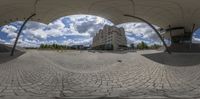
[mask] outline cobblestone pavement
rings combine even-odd
[[[200,65],[188,66],[172,66],[159,63],[151,60],[141,55],[143,52],[120,54],[108,53],[101,53],[79,52],[64,52],[42,51],[33,51],[28,51],[23,55],[15,59],[5,63],[0,64],[0,96],[32,96],[59,97],[150,97],[180,97],[191,98],[200,97]],[[149,53],[148,51],[145,53]]]

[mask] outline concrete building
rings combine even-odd
[[[126,39],[125,32],[124,28],[117,28],[119,27],[105,25],[104,28],[99,31],[93,39],[93,46],[92,44],[93,49],[108,50],[116,50],[123,49],[127,48],[127,43]]]

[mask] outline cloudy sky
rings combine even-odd
[[[200,43],[200,29],[198,29],[198,30],[194,32],[192,40],[193,43]]]
[[[37,22],[33,22],[33,21],[27,23],[20,37],[18,45],[25,47],[37,47],[41,44],[51,44],[55,43],[65,45],[89,45],[92,43],[92,39],[95,34],[101,29],[102,29],[104,25],[114,25],[113,23],[103,18],[95,16],[85,15],[71,15],[73,16],[68,16],[60,18],[54,21],[49,24],[45,24]],[[142,23],[126,23],[122,24],[116,26],[118,27],[124,27],[126,32],[126,36],[128,41],[128,44],[134,43],[138,43],[142,41],[144,41],[149,44],[161,44],[160,40],[159,39],[152,29],[147,26],[146,24]],[[22,21],[17,21],[4,26],[0,27],[0,43],[10,44],[14,44],[13,43],[16,37],[20,27],[22,25]],[[200,37],[196,35],[194,41],[200,41],[200,39],[195,39]]]

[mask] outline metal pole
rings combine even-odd
[[[19,38],[24,27],[29,20],[36,15],[35,13],[33,14],[25,20],[18,33],[14,44],[11,52],[10,56],[13,56],[15,51],[16,46]]]
[[[194,32],[196,25],[197,24],[193,24],[192,30],[191,33],[190,37],[191,35],[190,40],[190,50],[192,47],[192,43],[193,35],[195,31]]]
[[[172,34],[171,25],[169,25],[169,30],[171,41],[171,43],[173,43],[172,38]]]
[[[196,24],[193,24],[192,31],[191,32],[193,33],[196,27]]]
[[[169,25],[169,30],[170,36],[172,39],[172,36],[171,25]]]
[[[126,14],[123,16],[135,18],[141,21],[142,21],[150,26],[156,33],[162,42],[165,47],[167,52],[170,54],[171,54],[171,52],[167,46],[167,45],[162,37],[156,28],[149,22],[144,19],[141,18],[136,16]]]

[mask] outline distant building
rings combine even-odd
[[[126,49],[127,47],[127,42],[125,34],[125,32],[124,28],[117,28],[119,27],[105,25],[104,28],[99,31],[93,39],[92,49],[93,47],[93,49],[102,50],[113,50]]]

